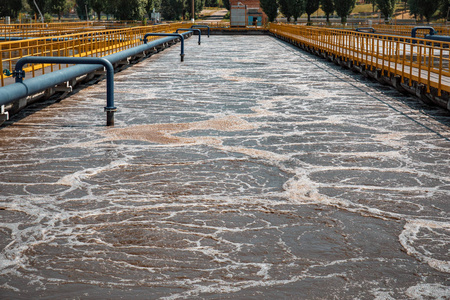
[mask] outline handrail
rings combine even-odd
[[[208,39],[210,36],[210,27],[206,25],[192,25],[191,28],[207,28],[208,30]]]
[[[25,72],[23,70],[23,66],[26,64],[45,63],[56,64],[83,64],[102,65],[105,67],[107,75],[107,103],[104,109],[107,114],[107,126],[114,126],[114,113],[117,109],[114,105],[114,69],[113,65],[109,61],[104,58],[87,57],[85,58],[63,57],[41,57],[31,56],[21,58],[16,64],[13,74],[16,83],[22,83],[25,76]]]
[[[0,88],[0,110],[2,113],[4,109],[2,106],[12,103],[18,100],[56,86],[62,82],[66,82],[83,75],[88,74],[99,68],[98,63],[93,65],[81,64],[71,66],[39,76],[28,79],[21,83],[20,82],[7,85]],[[140,55],[162,44],[167,43],[177,38],[174,37],[166,37],[152,41],[147,44],[143,44],[118,52],[106,56],[102,58],[112,63],[119,62],[125,60],[129,57]],[[114,109],[114,103],[107,103],[107,109]],[[23,72],[16,72],[17,76],[23,77]],[[23,64],[21,68],[24,72]],[[52,57],[44,57],[47,59]],[[2,117],[0,112],[0,119]]]
[[[200,29],[184,28],[178,28],[176,31],[177,34],[180,31],[194,31],[198,32],[199,37],[198,40],[198,45],[201,45],[201,31]]]
[[[147,33],[146,35],[145,33],[143,40],[145,45],[148,42],[147,37],[152,36],[172,36],[179,37],[181,41],[181,55],[180,53],[181,61],[183,63],[185,54],[184,53],[184,37],[182,34],[174,33]]]
[[[443,92],[450,93],[450,41],[439,41],[425,40],[421,38],[414,38],[407,36],[399,36],[374,33],[365,33],[348,30],[278,24],[270,23],[270,29],[271,33],[304,48],[332,59],[339,63],[358,68],[364,72],[369,72],[390,78],[396,78],[398,85],[404,87],[410,91],[415,90],[417,94],[424,92],[430,94],[431,89],[434,89],[432,97],[447,97]],[[450,101],[446,109],[450,109]]]
[[[174,32],[177,28],[184,27],[182,23],[172,23],[161,25],[136,27],[123,29],[96,30],[92,28],[88,31],[81,32],[62,35],[45,36],[38,38],[0,43],[0,63],[1,69],[6,69],[13,70],[15,63],[22,57],[31,56],[47,56],[84,57],[94,56],[95,57],[102,57],[128,49],[142,44],[141,38],[148,32]],[[33,77],[38,75],[37,70],[42,70],[42,74],[47,73],[44,64],[40,64],[24,70],[32,73]],[[6,81],[8,77],[0,72],[0,86],[8,85],[11,81]],[[51,65],[51,70],[64,68],[64,65]]]

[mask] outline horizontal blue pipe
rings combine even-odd
[[[186,28],[180,28],[176,30],[176,33],[179,33],[179,31],[185,31],[198,32],[198,36],[199,36],[198,40],[198,44],[201,45],[201,31],[200,29]]]
[[[439,41],[450,42],[450,36],[434,35],[427,35],[429,34],[425,35],[425,39],[435,40]]]
[[[359,32],[368,32],[375,33],[375,29],[372,27],[364,27],[360,28],[356,28],[356,31]]]
[[[26,80],[21,83],[15,83],[0,88],[0,105],[6,105],[17,100],[40,92],[57,85],[58,84],[94,71],[102,67],[99,63],[98,65],[76,65]],[[164,43],[169,42],[177,38],[178,37],[166,37],[154,41],[116,53],[103,57],[112,63],[120,61],[153,48]]]
[[[177,33],[146,33],[144,36],[143,40],[146,45],[148,41],[147,38],[147,37],[152,36],[171,36],[180,38],[181,44],[181,52],[180,57],[181,55],[181,61],[184,61],[184,35]],[[188,33],[183,33],[186,34]]]
[[[192,25],[191,28],[206,28],[208,29],[207,33],[208,35],[208,39],[210,36],[210,27],[206,25]]]

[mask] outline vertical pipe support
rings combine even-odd
[[[28,57],[23,57],[16,63],[15,68],[13,75],[15,78],[16,83],[22,83],[25,76],[25,72],[23,70],[23,66],[27,64],[43,63],[56,64],[83,64],[102,65],[105,67],[107,75],[107,101],[106,105],[104,109],[107,115],[107,126],[114,126],[114,112],[118,110],[114,105],[114,68],[110,61],[104,58],[90,57],[81,58],[75,57],[42,57],[30,56]]]
[[[437,33],[433,27],[427,26],[416,26],[418,27],[414,27],[411,32],[411,36],[412,38],[416,38],[416,34],[417,30],[428,30],[430,33],[430,35],[435,35]]]
[[[198,45],[201,45],[201,31],[200,29],[186,28],[180,28],[176,30],[176,34],[177,33],[180,31],[187,31],[198,32],[199,37],[198,40]]]
[[[210,27],[206,25],[192,25],[191,28],[206,28],[208,29],[207,33],[208,31],[208,39],[210,36]]]
[[[181,41],[181,55],[180,53],[181,59],[181,63],[182,61],[183,63],[185,54],[184,53],[184,37],[182,34],[176,33],[146,33],[143,38],[144,44],[147,44],[148,40],[147,41],[147,37],[152,36],[170,36],[179,37]]]

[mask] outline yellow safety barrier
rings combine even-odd
[[[450,71],[449,67],[450,43],[434,41],[389,35],[382,36],[375,34],[365,33],[346,30],[279,24],[270,24],[270,31],[274,34],[285,38],[331,57],[349,62],[354,65],[370,71],[377,71],[386,76],[400,76],[401,83],[411,86],[413,83],[426,86],[426,91],[430,92],[430,88],[435,88],[439,97],[443,91],[450,92]]]
[[[93,22],[72,22],[70,23],[42,23],[22,24],[18,24],[0,25],[0,37],[4,40],[8,40],[12,38],[24,38],[35,37],[54,36],[66,34],[76,33],[86,31],[91,31],[95,29],[93,26]]]
[[[412,30],[413,28],[417,26],[422,26],[420,25],[386,25],[382,24],[384,25],[375,25],[371,26],[376,30],[376,33],[380,33],[396,35],[407,36],[411,36]],[[446,36],[450,35],[450,29],[448,26],[436,25],[430,25],[432,27],[437,31],[439,35],[446,35]],[[424,34],[429,34],[429,31],[423,31],[419,30],[418,32],[417,30],[417,37],[424,37]]]
[[[414,27],[418,26],[420,25],[386,25],[382,24],[384,25],[375,25],[371,26],[376,30],[376,33],[390,34],[395,35],[407,36],[411,36],[411,33]],[[438,25],[431,25],[438,33],[440,35],[450,35],[450,28],[446,26]],[[417,31],[417,37],[419,37],[423,38],[425,35],[431,33],[428,31],[421,30]]]
[[[33,39],[28,39],[17,41],[12,41],[0,43],[0,64],[4,70],[12,71],[17,61],[21,58],[27,56],[54,56],[77,57],[101,57],[143,44],[141,40],[146,33],[153,32],[174,32],[176,29],[186,27],[181,23],[173,23],[173,24],[137,27],[122,29],[96,31]],[[36,71],[41,70],[42,75],[46,72],[51,72],[55,69],[60,69],[66,66],[43,65],[34,65],[23,69],[27,72],[26,76],[37,76]],[[2,86],[6,85],[6,79],[10,77],[2,72],[0,76]],[[156,39],[159,37],[152,37],[148,40]],[[10,79],[8,83],[13,83]]]

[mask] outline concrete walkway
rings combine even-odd
[[[116,127],[106,129],[104,110],[106,95],[105,81],[79,91],[63,101],[30,107],[0,131],[0,298],[173,299],[446,299],[449,289],[450,206],[450,117],[445,111],[420,105],[417,100],[301,52],[278,40],[265,36],[210,36],[198,47],[196,39],[187,39],[185,63],[179,63],[179,46],[175,46],[115,75]]]

